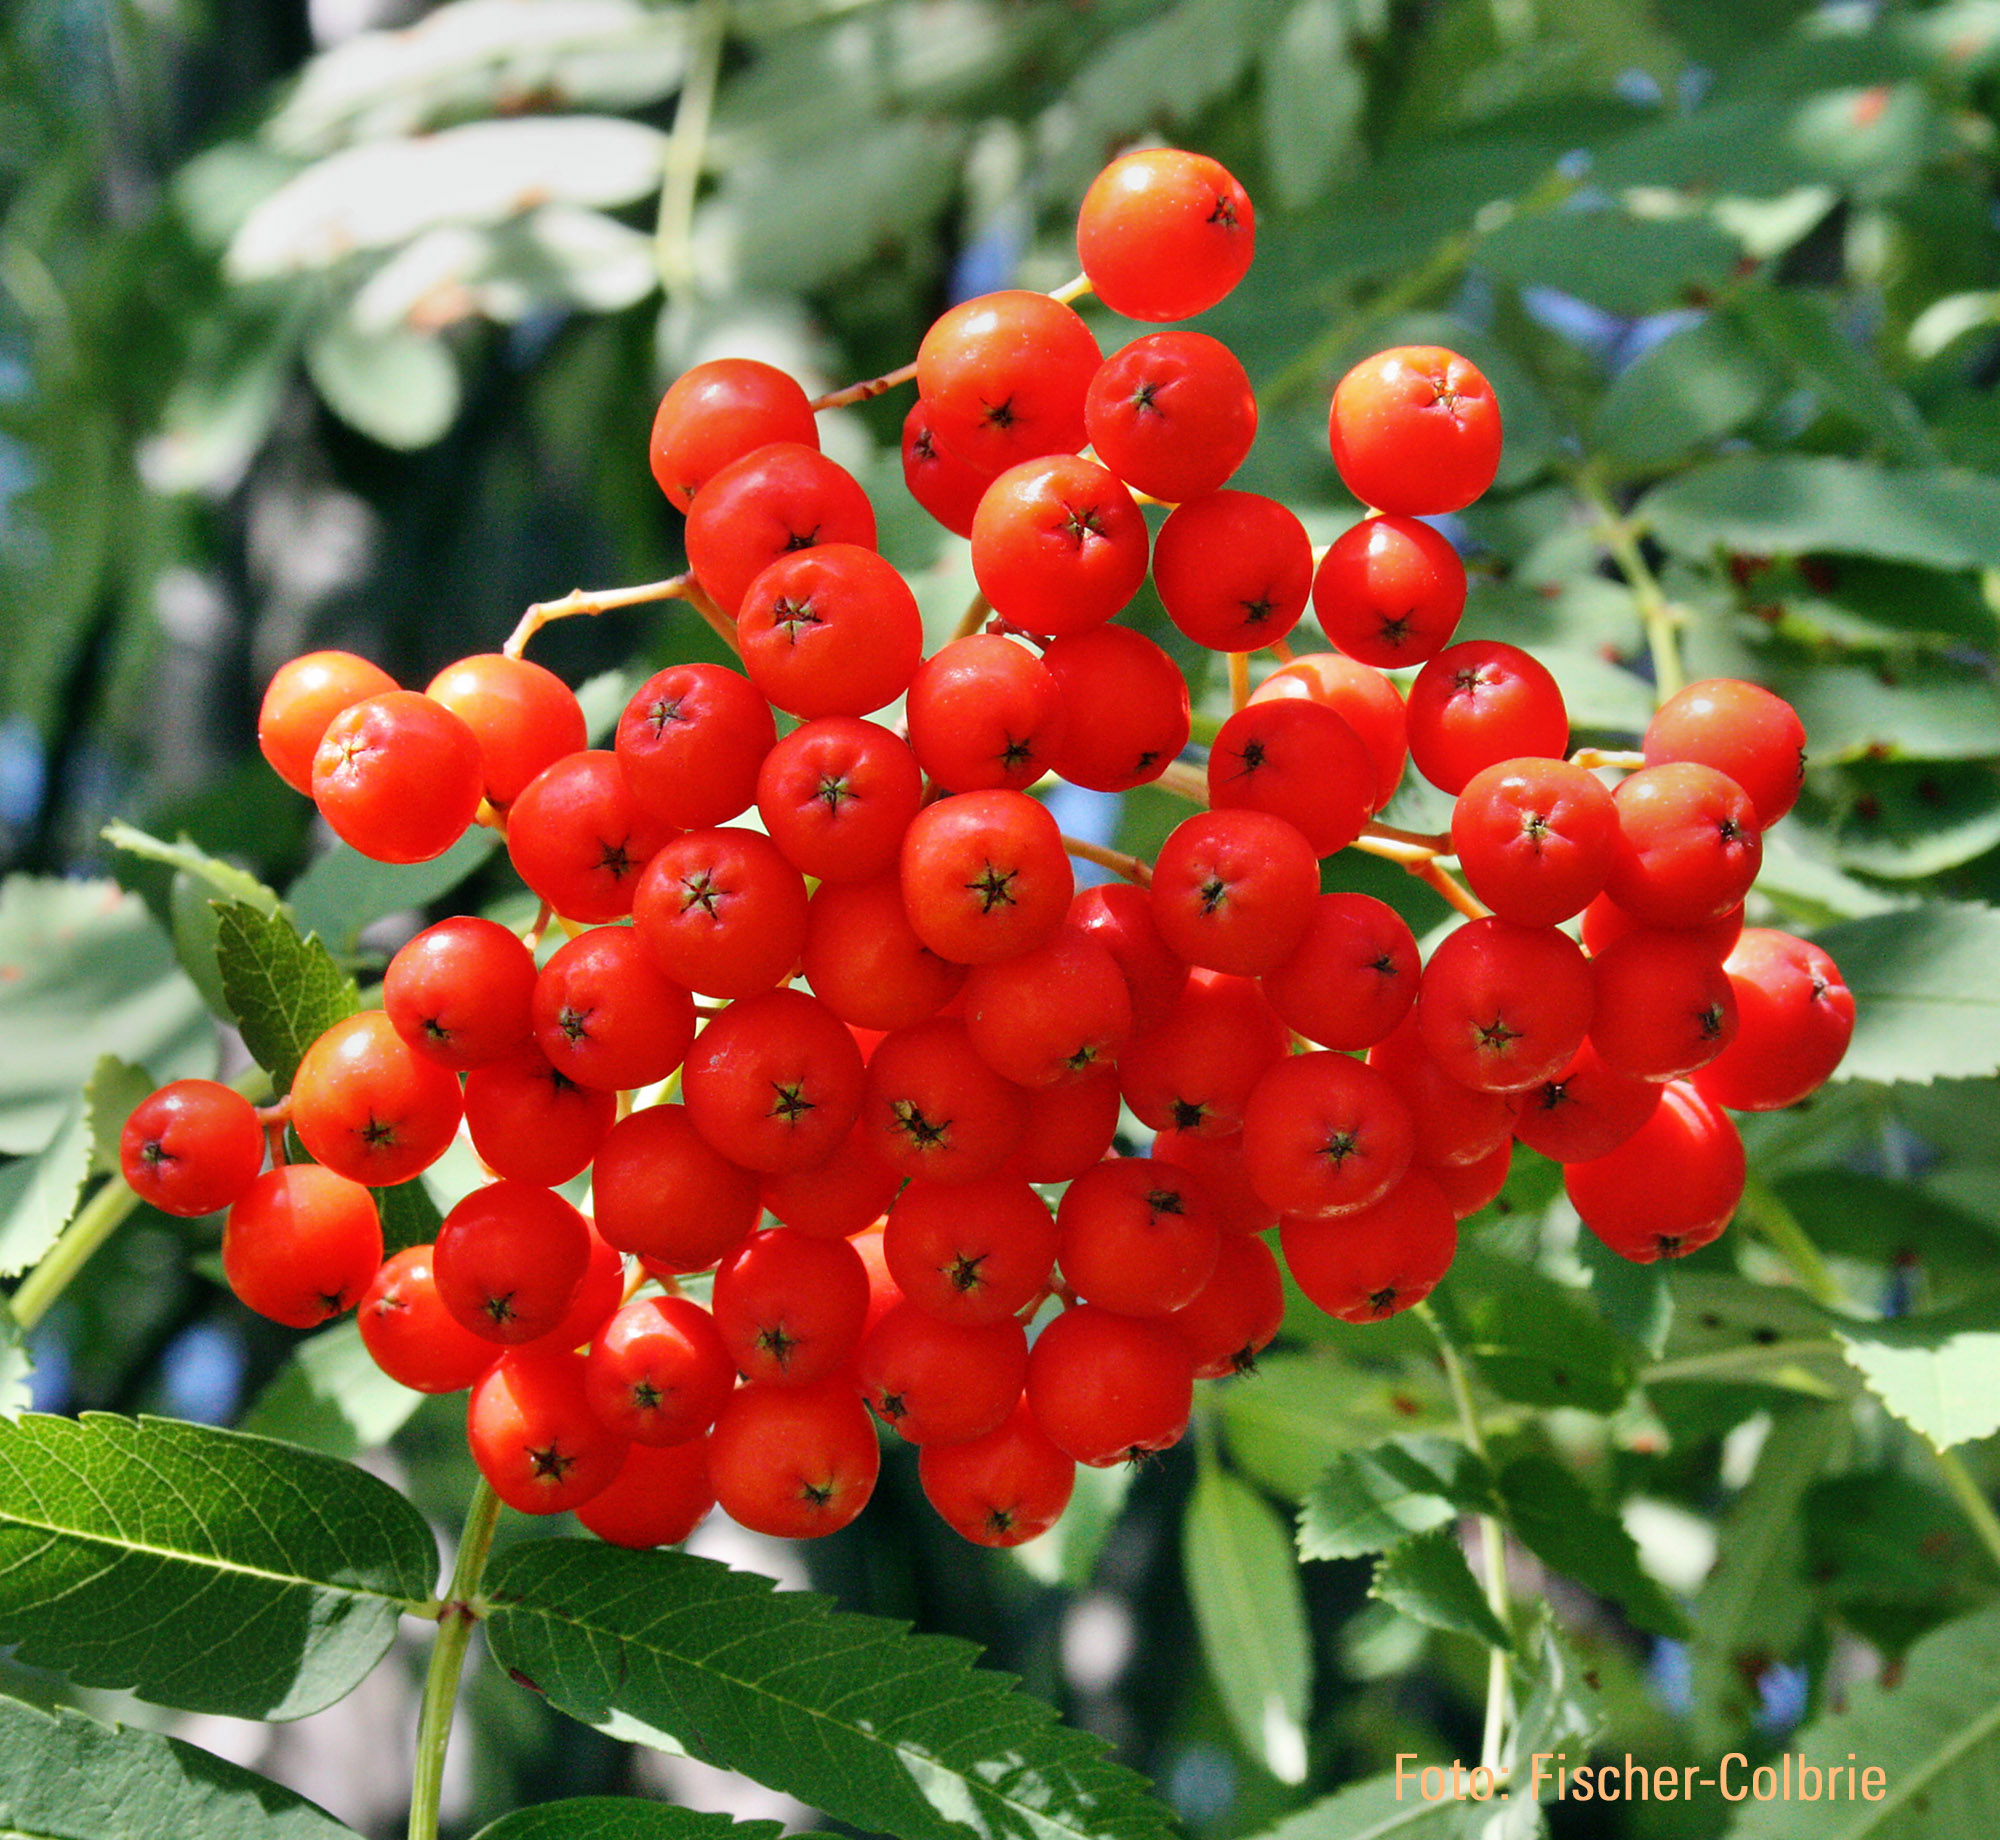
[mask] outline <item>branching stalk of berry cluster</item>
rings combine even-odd
[[[1491,1460],[1464,1366],[1430,1303],[1424,1302],[1415,1306],[1437,1343],[1447,1380],[1467,1443],[1484,1464]],[[1504,1650],[1491,1647],[1480,1762],[1497,1776],[1500,1771],[1505,1726],[1511,1697],[1507,1655]],[[1512,1626],[1511,1592],[1507,1575],[1503,1529],[1495,1515],[1478,1516],[1487,1602],[1503,1630]]]
[[[1141,887],[1149,887],[1153,876],[1150,866],[1137,856],[1063,834],[1061,840],[1068,854],[1100,866]]]
[[[978,634],[995,611],[983,591],[976,591],[953,630],[950,642],[955,642]]]
[[[1639,545],[1639,526],[1617,510],[1594,473],[1583,468],[1574,475],[1574,485],[1598,518],[1597,534],[1623,574],[1641,613],[1654,671],[1656,701],[1663,702],[1683,688],[1685,681],[1679,650],[1680,610],[1669,600]]]
[[[437,1613],[439,1627],[426,1677],[417,1736],[408,1840],[437,1840],[444,1765],[464,1661],[473,1628],[482,1617],[479,1594],[501,1503],[483,1475],[475,1488],[461,1534],[451,1578]]]
[[[565,618],[596,615],[622,607],[679,598],[691,598],[692,574],[684,573],[663,580],[624,588],[601,590],[574,590],[557,600],[530,605],[501,649],[506,656],[520,658],[531,639],[546,625]]]

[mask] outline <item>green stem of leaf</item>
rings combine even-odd
[[[61,1296],[66,1288],[95,1252],[139,1205],[140,1197],[121,1179],[114,1176],[80,1209],[58,1239],[12,1294],[10,1310],[23,1333],[33,1328]]]
[[[1670,1381],[1722,1378],[1790,1364],[1802,1359],[1839,1359],[1841,1346],[1830,1338],[1813,1337],[1789,1339],[1763,1344],[1748,1344],[1656,1363],[1645,1368],[1640,1376],[1642,1386]]]
[[[1574,476],[1574,485],[1598,518],[1598,534],[1632,592],[1642,618],[1654,672],[1656,701],[1663,703],[1685,686],[1679,647],[1680,610],[1670,601],[1640,547],[1638,527],[1617,510],[1593,472],[1585,468]]]
[[[462,1531],[453,1572],[438,1613],[439,1629],[426,1677],[418,1730],[408,1840],[436,1840],[444,1765],[457,1698],[457,1689],[472,1631],[482,1614],[477,1602],[501,1503],[483,1477],[474,1492]]]
[[[1485,1464],[1490,1457],[1465,1368],[1437,1316],[1427,1302],[1415,1306],[1437,1341],[1447,1381],[1468,1444]],[[1491,1771],[1500,1769],[1510,1697],[1507,1655],[1502,1649],[1490,1648],[1480,1762]],[[1511,1594],[1506,1570],[1505,1535],[1498,1517],[1482,1514],[1479,1520],[1486,1597],[1496,1619],[1504,1629],[1512,1629]]]
[[[656,265],[670,303],[679,304],[693,284],[692,228],[696,196],[706,156],[725,38],[727,0],[702,0],[693,12],[689,68],[679,96],[666,154],[656,237]]]
[[[1789,1265],[1805,1292],[1824,1307],[1846,1311],[1850,1308],[1839,1281],[1792,1211],[1763,1183],[1752,1179],[1746,1186],[1742,1206],[1745,1216]]]
[[[1996,1568],[2000,1568],[2000,1518],[1987,1496],[1972,1476],[1956,1450],[1938,1450],[1932,1447],[1932,1455],[1949,1491],[1961,1509]]]

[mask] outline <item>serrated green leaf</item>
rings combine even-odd
[[[1909,398],[1892,385],[1872,357],[1840,333],[1827,302],[1795,288],[1757,288],[1744,291],[1733,304],[1737,317],[1770,356],[1785,366],[1826,405],[1855,422],[1893,457],[1911,464],[1935,463],[1939,457],[1937,446]]]
[[[385,1255],[392,1255],[411,1246],[434,1243],[444,1218],[422,1177],[396,1185],[372,1189],[384,1238]]]
[[[1814,940],[1833,957],[1856,1000],[1855,1034],[1836,1079],[1926,1083],[1938,1079],[1981,1078],[2000,1071],[2000,988],[1992,973],[2000,958],[2000,909],[1939,902],[1913,910],[1837,924],[1818,933]]]
[[[1640,501],[1635,514],[1667,548],[1702,556],[1719,547],[1755,555],[1825,553],[1871,556],[1941,569],[2000,567],[2000,480],[1943,469],[1889,471],[1850,459],[1791,455],[1745,455],[1700,466],[1656,487]]]
[[[1226,1387],[1218,1403],[1225,1440],[1232,1459],[1258,1483],[1289,1499],[1302,1499],[1330,1463],[1350,1449],[1400,1431],[1444,1427],[1452,1416],[1441,1382],[1433,1372],[1415,1366],[1395,1372],[1378,1371],[1330,1354],[1326,1356],[1282,1355],[1263,1358],[1255,1375]]]
[[[102,1173],[117,1173],[121,1163],[121,1139],[124,1125],[132,1110],[156,1089],[156,1084],[144,1068],[135,1066],[109,1053],[100,1057],[84,1089],[84,1103],[91,1134],[93,1166]]]
[[[292,1791],[176,1738],[99,1723],[67,1708],[44,1711],[10,1698],[0,1698],[0,1831],[13,1840],[224,1840],[354,1840],[353,1831]]]
[[[338,840],[322,853],[286,891],[286,900],[301,934],[318,934],[336,958],[348,958],[356,951],[360,933],[377,919],[406,910],[420,910],[461,884],[486,862],[499,843],[495,833],[483,827],[472,827],[442,855],[421,864],[380,864]]]
[[[1188,1504],[1182,1537],[1186,1582],[1210,1673],[1241,1744],[1282,1782],[1297,1783],[1305,1778],[1308,1760],[1305,1727],[1311,1693],[1311,1654],[1305,1610],[1286,1524],[1259,1494],[1212,1462],[1203,1465]]]
[[[1790,820],[1815,848],[1849,871],[1899,881],[1933,876],[1979,857],[2000,844],[2000,764],[1982,760],[1946,764],[1863,760],[1826,772],[1812,771]]]
[[[587,1797],[544,1803],[520,1809],[481,1829],[472,1840],[780,1840],[783,1824],[769,1820],[734,1821],[726,1814],[710,1813],[628,1797]],[[799,1840],[830,1840],[822,1836],[802,1836]]]
[[[24,1154],[42,1150],[62,1122],[101,1055],[109,1051],[149,1066],[162,1079],[213,1071],[215,1035],[195,988],[176,967],[169,944],[140,899],[107,882],[11,876],[0,887],[0,1042],[0,1153]]]
[[[1299,1518],[1298,1545],[1302,1559],[1353,1558],[1392,1547],[1407,1537],[1442,1526],[1461,1513],[1493,1511],[1497,1506],[1491,1473],[1475,1453],[1457,1439],[1410,1435],[1351,1451],[1336,1459],[1307,1495]]]
[[[1984,669],[1943,659],[1913,656],[1874,668],[1825,664],[1772,674],[1770,687],[1793,704],[1806,728],[1809,757],[1816,766],[1854,760],[1977,760],[2000,754],[2000,702]]]
[[[1576,1255],[1590,1277],[1590,1293],[1601,1315],[1628,1343],[1656,1358],[1663,1352],[1673,1324],[1674,1298],[1662,1262],[1639,1265],[1611,1251],[1594,1234],[1579,1234]]]
[[[359,1470],[261,1438],[171,1421],[89,1414],[81,1422],[32,1414],[0,1429],[0,1639],[18,1643],[21,1660],[64,1670],[81,1684],[127,1688],[158,1704],[249,1718],[294,1719],[334,1702],[360,1681],[388,1649],[403,1609],[427,1598],[436,1581],[436,1547],[422,1516],[392,1488]]]
[[[1389,1774],[1349,1786],[1302,1809],[1262,1834],[1256,1840],[1456,1840],[1467,1831],[1466,1806],[1451,1799],[1426,1801],[1421,1796],[1416,1765],[1401,1782]]]
[[[0,1168],[0,1276],[14,1276],[34,1266],[52,1246],[75,1213],[92,1165],[92,1134],[86,1108],[79,1099],[48,1146],[38,1154]]]
[[[350,1316],[300,1342],[242,1419],[240,1429],[344,1460],[384,1445],[421,1405],[424,1396],[392,1380],[377,1367],[362,1340],[357,1324]]]
[[[1267,43],[1260,65],[1259,90],[1263,144],[1273,181],[1284,207],[1295,210],[1322,194],[1353,142],[1367,101],[1367,86],[1348,48],[1345,9],[1339,0],[1299,0]]]
[[[1937,1490],[1893,1471],[1873,1471],[1828,1478],[1813,1485],[1802,1507],[1809,1577],[1822,1603],[1867,1640],[1895,1655],[1936,1624],[1971,1609],[1989,1586],[1992,1562],[1974,1551],[1973,1534],[1958,1507]]]
[[[412,450],[432,444],[448,431],[458,412],[462,394],[458,370],[441,338],[397,326],[378,332],[361,331],[343,316],[321,327],[307,340],[304,353],[307,371],[326,404],[350,427],[392,449]]]
[[[1478,253],[1480,264],[1519,286],[1551,286],[1620,314],[1642,315],[1686,303],[1691,290],[1712,291],[1725,280],[1741,254],[1737,242],[1706,217],[1642,218],[1613,210],[1563,210],[1516,216],[1482,239]]]
[[[1886,1408],[1941,1450],[2000,1431],[2000,1290],[1991,1292],[1944,1311],[1863,1324],[1847,1323],[1836,1332],[1847,1359]]]
[[[1169,1832],[1172,1819],[1136,1776],[1104,1760],[1102,1743],[1058,1724],[1051,1709],[1015,1689],[1007,1676],[972,1669],[973,1649],[953,1639],[908,1634],[902,1625],[836,1611],[816,1594],[774,1591],[771,1581],[678,1553],[636,1553],[579,1541],[538,1541],[509,1549],[488,1572],[488,1640],[498,1661],[528,1677],[560,1711],[614,1735],[651,1742],[664,1734],[701,1761],[740,1770],[844,1821],[910,1840],[1131,1840]]]
[[[1815,1169],[1784,1176],[1772,1185],[1780,1200],[1800,1222],[1815,1245],[1827,1252],[1896,1265],[1915,1259],[1944,1271],[1991,1272],[2000,1250],[1993,1222],[1909,1183],[1847,1170]]]
[[[1531,1405],[1576,1407],[1603,1413],[1615,1411],[1629,1393],[1637,1372],[1633,1350],[1579,1294],[1516,1262],[1474,1248],[1462,1250],[1432,1303],[1449,1325],[1455,1345],[1474,1362],[1485,1382],[1503,1397]]]
[[[1692,1708],[1700,1744],[1718,1750],[1740,1733],[1758,1707],[1755,1681],[1765,1661],[1789,1658],[1807,1628],[1812,1608],[1803,1571],[1804,1537],[1799,1505],[1838,1447],[1846,1429],[1844,1412],[1808,1407],[1778,1415],[1765,1441],[1750,1480],[1719,1526],[1715,1564],[1695,1601],[1690,1649]]]
[[[1407,1538],[1387,1551],[1377,1563],[1369,1593],[1417,1621],[1442,1630],[1467,1635],[1494,1648],[1511,1649],[1513,1641],[1494,1614],[1473,1575],[1453,1529],[1440,1527]]]
[[[355,981],[341,972],[317,937],[302,938],[284,915],[266,916],[239,902],[218,908],[218,961],[231,1008],[250,1053],[269,1072],[279,1093],[288,1090],[303,1054],[325,1030],[360,1007]]]
[[[1595,441],[1612,458],[1639,466],[1662,465],[1735,430],[1757,413],[1782,385],[1777,369],[1728,313],[1715,311],[1656,344],[1618,374],[1597,407]]]
[[[1656,1634],[1680,1637],[1687,1633],[1687,1621],[1679,1607],[1639,1565],[1637,1546],[1617,1517],[1600,1508],[1580,1482],[1564,1467],[1543,1457],[1523,1457],[1507,1465],[1497,1480],[1508,1523],[1519,1539],[1551,1567],[1620,1605],[1635,1626]]]
[[[147,860],[158,862],[196,878],[223,901],[248,905],[266,918],[276,917],[281,905],[275,892],[251,874],[199,849],[185,836],[173,843],[165,842],[121,820],[114,820],[99,832],[103,840],[114,847]]]
[[[1534,1758],[1562,1750],[1568,1744],[1588,1745],[1605,1723],[1604,1708],[1594,1679],[1578,1657],[1552,1613],[1544,1603],[1538,1616],[1530,1614],[1530,1638],[1514,1665],[1514,1685],[1520,1712],[1507,1735],[1501,1758],[1516,1792],[1524,1782],[1534,1794]]]
[[[1866,1681],[1849,1690],[1845,1711],[1816,1720],[1789,1740],[1790,1749],[1816,1767],[1850,1767],[1881,1772],[1870,1786],[1884,1791],[1878,1801],[1845,1795],[1838,1840],[1982,1840],[1991,1832],[1993,1784],[2000,1765],[2000,1698],[1992,1689],[2000,1673],[2000,1610],[1990,1609],[1941,1628],[1917,1643],[1892,1687]],[[1803,1829],[1797,1802],[1746,1802],[1724,1840],[1795,1840]]]
[[[9,1307],[0,1306],[0,1419],[15,1421],[32,1406],[33,1357]]]

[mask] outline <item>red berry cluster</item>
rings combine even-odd
[[[1803,737],[1789,708],[1746,683],[1699,684],[1666,704],[1618,790],[1568,759],[1568,716],[1549,672],[1511,645],[1450,642],[1466,597],[1463,566],[1425,518],[1470,503],[1494,478],[1502,429],[1486,379],[1453,352],[1401,348],[1358,365],[1332,398],[1332,457],[1371,515],[1320,556],[1284,505],[1226,485],[1255,436],[1256,403],[1234,355],[1198,332],[1153,332],[1105,359],[1084,320],[1055,297],[1008,291],[952,308],[922,340],[903,459],[916,499],[964,535],[993,621],[925,656],[916,600],[876,548],[868,496],[819,446],[814,406],[789,376],[747,360],[702,364],[667,391],[652,432],[651,466],[685,523],[693,586],[733,632],[743,669],[677,664],[640,686],[603,750],[559,679],[511,655],[465,658],[416,695],[342,653],[297,659],[272,681],[259,730],[267,758],[353,846],[385,862],[434,857],[477,819],[503,829],[514,868],[570,937],[545,960],[490,920],[446,919],[396,953],[377,1009],[336,1024],[303,1057],[285,1115],[314,1161],[262,1172],[261,1119],[228,1089],[186,1081],[149,1098],[127,1127],[126,1173],[144,1195],[182,1214],[229,1206],[224,1265],[250,1307],[306,1327],[358,1301],[365,1341],[388,1374],[426,1392],[471,1387],[471,1449],[502,1498],[638,1546],[682,1539],[716,1500],[751,1528],[810,1537],[848,1523],[876,1482],[876,1417],[919,1448],[923,1488],[952,1527],[987,1545],[1031,1539],[1064,1511],[1077,1462],[1105,1466],[1177,1441],[1198,1379],[1242,1371],[1278,1330],[1284,1299],[1270,1229],[1302,1291],[1330,1313],[1370,1322],[1424,1298],[1452,1261],[1459,1220],[1499,1192],[1515,1137],[1564,1162],[1584,1221],[1628,1257],[1674,1255],[1719,1233],[1742,1187],[1741,1145],[1722,1110],[1790,1104],[1839,1060],[1853,1009],[1823,953],[1739,924],[1762,833],[1796,794]],[[1115,161],[1085,198],[1077,234],[1088,283],[1118,313],[1160,322],[1214,305],[1249,265],[1251,204],[1213,160],[1156,150]],[[1161,779],[1189,742],[1188,684],[1158,644],[1114,621],[1150,572],[1174,625],[1205,647],[1287,659],[1223,726],[1207,760],[1206,804],[1121,884],[1075,891],[1068,842],[1030,788],[1048,773],[1111,792]],[[1368,834],[1480,911],[1421,963],[1409,926],[1377,899],[1321,891],[1321,861]],[[416,1178],[464,1127],[492,1180],[453,1207],[434,1243],[384,1260],[370,1189]],[[1458,800],[1450,838],[1423,843],[1374,824],[1409,762]],[[1310,601],[1337,651],[1293,658],[1283,644]],[[1112,1154],[1122,1106],[1157,1134],[1146,1157]],[[555,1191],[588,1169],[590,1219]],[[1140,499],[1174,506],[1151,541]],[[1478,902],[1435,866],[1454,852]],[[905,697],[904,731],[867,719]],[[1406,701],[1385,670],[1421,665]],[[713,1271],[706,1307],[678,1281]]]

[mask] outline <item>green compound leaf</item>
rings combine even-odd
[[[252,875],[199,849],[186,836],[170,844],[118,819],[104,827],[100,834],[104,841],[128,853],[163,864],[190,875],[205,884],[214,896],[228,902],[245,904],[270,919],[281,911],[277,893]]]
[[[425,1397],[385,1375],[366,1350],[356,1320],[351,1315],[300,1342],[242,1420],[241,1429],[344,1460],[382,1446],[408,1421]]]
[[[442,1225],[443,1216],[426,1183],[421,1177],[395,1185],[372,1189],[384,1238],[385,1255],[392,1255],[413,1246],[433,1243]]]
[[[113,1054],[101,1055],[84,1089],[84,1099],[92,1140],[92,1159],[96,1168],[105,1173],[116,1173],[120,1170],[122,1129],[132,1110],[158,1087],[145,1068],[129,1064]]]
[[[141,899],[110,882],[10,876],[0,886],[0,1142],[0,1154],[31,1154],[46,1146],[104,1053],[115,1053],[144,1064],[161,1080],[214,1070],[214,1031],[198,992],[174,964],[172,948]]]
[[[9,1840],[340,1840],[354,1831],[285,1788],[187,1743],[151,1733],[105,1725],[63,1708],[49,1712],[0,1697],[0,1832]]]
[[[74,1214],[91,1169],[93,1151],[90,1121],[83,1103],[78,1100],[45,1150],[0,1169],[0,1276],[13,1276],[34,1266],[51,1247]]]
[[[342,973],[317,937],[303,938],[283,915],[266,915],[243,903],[218,907],[217,951],[223,986],[247,1047],[281,1093],[289,1089],[303,1054],[326,1028],[359,1010],[359,994],[353,979]]]
[[[1833,956],[1856,1000],[1856,1032],[1836,1078],[1925,1083],[1938,1079],[1979,1078],[2000,1071],[2000,995],[1991,970],[2000,957],[2000,910],[1969,904],[1933,903],[1917,910],[1870,917],[1829,927],[1815,934],[1815,942]]]
[[[1311,1650],[1304,1604],[1288,1531],[1283,1521],[1255,1490],[1210,1462],[1203,1465],[1187,1507],[1183,1548],[1187,1585],[1210,1672],[1241,1743],[1283,1783],[1304,1781],[1308,1760],[1305,1724],[1310,1708]]]
[[[1410,1765],[1400,1783],[1390,1774],[1352,1785],[1297,1812],[1255,1840],[1454,1840],[1467,1831],[1466,1806],[1452,1799],[1424,1801],[1415,1773],[1421,1765]]]
[[[1789,1658],[1804,1634],[1812,1611],[1803,1566],[1804,1534],[1799,1509],[1807,1491],[1825,1469],[1845,1429],[1845,1412],[1811,1408],[1781,1414],[1772,1425],[1750,1481],[1719,1526],[1716,1561],[1696,1600],[1690,1649],[1693,1714],[1700,1743],[1710,1749],[1727,1748],[1757,1709],[1756,1681],[1764,1658]]]
[[[1342,1454],[1315,1485],[1302,1507],[1298,1536],[1299,1555],[1307,1560],[1352,1558],[1391,1548],[1407,1538],[1446,1524],[1462,1512],[1495,1512],[1497,1505],[1491,1473],[1464,1443],[1440,1436],[1414,1436],[1394,1439]]]
[[[781,1840],[782,1824],[771,1820],[734,1821],[728,1816],[633,1798],[588,1797],[541,1804],[515,1811],[479,1831],[472,1840]],[[799,1836],[795,1840],[828,1840],[828,1836]]]
[[[1511,1649],[1513,1641],[1497,1619],[1473,1576],[1454,1532],[1446,1526],[1408,1538],[1385,1553],[1377,1564],[1369,1594],[1427,1626],[1470,1636],[1494,1648]]]
[[[1687,1620],[1677,1604],[1640,1566],[1635,1542],[1617,1517],[1598,1506],[1580,1482],[1565,1468],[1548,1458],[1525,1457],[1508,1464],[1498,1480],[1508,1524],[1526,1546],[1551,1567],[1620,1605],[1634,1625],[1655,1634],[1682,1637],[1687,1633]]]
[[[1820,1603],[1864,1638],[1894,1657],[1939,1623],[1975,1609],[1990,1587],[1991,1565],[1976,1552],[1973,1535],[1962,1512],[1943,1492],[1893,1471],[1873,1470],[1828,1478],[1813,1486],[1803,1504],[1807,1571]]]
[[[1454,1343],[1473,1360],[1485,1382],[1504,1398],[1536,1406],[1571,1406],[1602,1413],[1615,1411],[1631,1390],[1637,1372],[1633,1352],[1620,1335],[1576,1292],[1515,1261],[1469,1248],[1460,1254],[1433,1304],[1444,1316]]]
[[[2000,1431],[2000,1290],[1943,1311],[1876,1322],[1842,1324],[1837,1333],[1845,1356],[1885,1407],[1941,1450]]]
[[[1233,1461],[1261,1485],[1288,1499],[1302,1500],[1329,1465],[1355,1446],[1399,1432],[1441,1428],[1452,1421],[1451,1407],[1436,1371],[1413,1365],[1402,1371],[1374,1370],[1347,1359],[1302,1355],[1281,1355],[1262,1359],[1255,1374],[1228,1386],[1218,1402],[1225,1442]],[[1400,1318],[1382,1326],[1386,1334]]]
[[[1945,569],[2000,567],[2000,480],[1949,470],[1885,470],[1850,459],[1788,455],[1734,456],[1687,472],[1650,492],[1639,503],[1636,514],[1668,548],[1703,555],[1718,547],[1759,555],[1823,552],[1863,555]]]
[[[1656,344],[1618,374],[1599,406],[1595,427],[1597,445],[1615,459],[1644,466],[1666,463],[1730,432],[1757,413],[1783,384],[1776,366],[1730,314],[1715,311]]]
[[[1894,1687],[1865,1683],[1850,1690],[1845,1711],[1816,1721],[1788,1740],[1795,1774],[1793,1800],[1748,1801],[1724,1840],[1795,1840],[1804,1833],[1824,1831],[1845,1840],[1983,1840],[1993,1832],[1993,1785],[2000,1772],[2000,1700],[1992,1685],[2000,1676],[2000,1609],[1990,1609],[1938,1629],[1915,1646]],[[1837,1763],[1843,1774],[1838,1824],[1808,1826],[1800,1807],[1797,1758],[1820,1770]],[[1882,1792],[1880,1801],[1864,1798],[1860,1771],[1871,1767],[1881,1773],[1867,1785]],[[1845,1770],[1856,1770],[1855,1793],[1847,1789]]]
[[[318,933],[336,956],[346,958],[356,951],[360,933],[374,921],[404,910],[423,908],[467,879],[490,858],[499,841],[495,832],[474,826],[443,854],[425,863],[391,864],[373,861],[343,842],[337,842],[320,855],[287,890],[286,900],[301,933]]]
[[[530,1542],[502,1554],[489,1573],[488,1641],[501,1664],[528,1678],[560,1710],[616,1737],[671,1744],[700,1760],[742,1772],[855,1826],[912,1840],[1132,1840],[1169,1833],[1173,1819],[1138,1776],[1105,1760],[1101,1742],[1058,1724],[1051,1708],[1015,1689],[1009,1677],[970,1666],[975,1650],[953,1639],[909,1634],[901,1624],[836,1611],[823,1596],[774,1590],[772,1581],[682,1554],[633,1552],[569,1540]]]
[[[359,1682],[387,1650],[403,1609],[428,1597],[436,1581],[436,1543],[414,1506],[365,1472],[261,1438],[177,1422],[91,1414],[80,1422],[33,1414],[0,1428],[0,1640],[17,1643],[20,1660],[66,1671],[81,1684],[126,1688],[160,1705],[260,1719],[294,1719],[333,1703]]]

